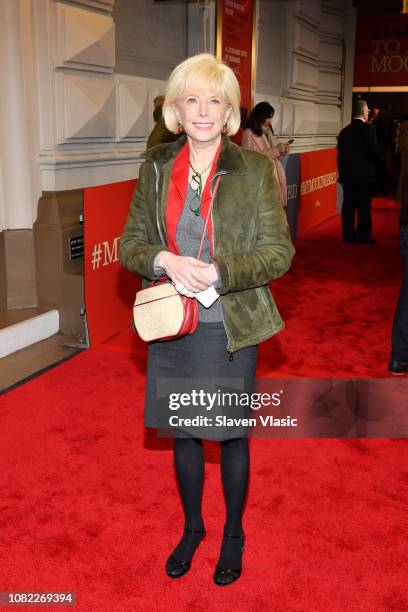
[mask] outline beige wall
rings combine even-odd
[[[7,230],[0,233],[0,308],[25,308],[37,305],[37,297],[33,230]]]
[[[132,0],[116,0],[114,13],[116,29],[116,72],[123,74],[128,74],[149,79],[166,80],[173,67],[186,58],[187,54],[187,4],[183,1],[172,1],[171,6],[165,2],[156,3],[151,0],[140,0],[136,3]]]
[[[4,236],[4,232],[0,232],[0,309],[7,308],[7,275],[6,270],[5,251]]]

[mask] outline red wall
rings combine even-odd
[[[126,220],[130,203],[137,180],[127,181],[84,189],[84,229],[85,251],[84,257],[85,299],[88,327],[91,344],[95,345],[104,341],[130,324],[132,315],[132,307],[136,290],[140,287],[140,278],[127,272],[118,261],[119,238],[122,233]]]

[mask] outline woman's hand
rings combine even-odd
[[[213,264],[206,264],[205,263],[206,267],[201,269],[201,272],[200,270],[202,280],[206,283],[207,287],[208,287],[214,284],[218,279],[218,272],[216,266]]]
[[[280,153],[281,157],[283,157],[288,153],[290,144],[286,142],[280,142],[278,145],[278,149]]]
[[[166,251],[162,251],[155,257],[154,266],[165,269],[167,275],[172,281],[176,287],[182,285],[189,291],[195,293],[205,290],[215,282],[218,278],[217,270],[214,264],[207,264],[193,257],[179,256]]]

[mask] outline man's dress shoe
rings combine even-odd
[[[390,373],[395,375],[399,375],[408,374],[408,362],[403,361],[399,361],[391,358],[389,364],[388,368]]]

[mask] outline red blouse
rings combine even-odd
[[[169,187],[166,210],[166,217],[167,239],[169,250],[178,255],[180,254],[176,240],[176,231],[177,225],[184,207],[187,193],[189,169],[189,146],[188,140],[176,157],[172,170]],[[204,221],[205,221],[211,199],[210,186],[211,180],[214,175],[221,148],[222,142],[221,142],[216,153],[203,191],[200,210],[201,215]],[[211,215],[208,222],[208,232],[210,243],[210,252],[213,256],[212,220],[211,222]]]

